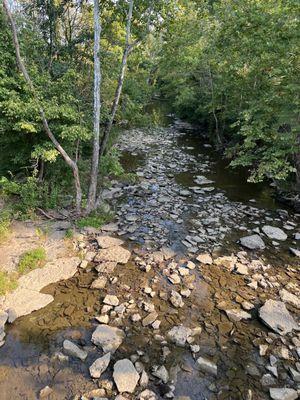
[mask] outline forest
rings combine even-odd
[[[120,127],[149,126],[160,123],[147,110],[148,105],[159,99],[167,104],[175,115],[199,126],[222,157],[226,157],[232,167],[243,166],[249,171],[248,180],[254,182],[267,180],[296,193],[300,178],[299,121],[299,16],[300,6],[297,0],[278,1],[274,0],[225,0],[109,1],[101,1],[97,8],[89,1],[25,1],[11,2],[11,8],[5,1],[1,13],[0,148],[1,152],[0,171],[2,193],[21,198],[22,207],[28,211],[40,207],[76,206],[78,213],[89,213],[101,204],[100,193],[107,177],[123,174],[118,153],[113,144]],[[19,46],[19,54],[30,81],[26,78],[17,58],[12,29],[13,22]]]

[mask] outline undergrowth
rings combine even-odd
[[[21,274],[28,272],[37,268],[42,267],[45,262],[46,258],[46,253],[44,248],[40,247],[26,252],[23,255],[20,259],[18,267],[18,272]]]

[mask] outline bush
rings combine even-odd
[[[23,254],[23,255],[20,259],[18,267],[18,272],[21,274],[28,272],[37,268],[42,267],[46,259],[46,253],[44,248],[40,247],[35,249],[34,249],[27,252]]]

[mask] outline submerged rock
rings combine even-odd
[[[113,378],[116,384],[117,388],[120,393],[126,392],[133,393],[136,387],[139,380],[139,375],[136,370],[132,362],[128,359],[124,359],[116,362],[114,366]]]
[[[240,239],[240,243],[242,246],[247,248],[251,250],[262,250],[265,248],[265,244],[261,237],[257,234],[253,235],[252,235],[244,237]]]
[[[217,374],[217,365],[210,360],[206,358],[202,357],[199,357],[196,362],[197,366],[198,369],[203,372],[207,372],[208,373],[216,376]]]
[[[81,349],[78,346],[72,342],[68,340],[64,340],[63,344],[63,348],[66,354],[67,354],[76,358],[78,358],[82,361],[84,361],[87,357],[88,353]]]
[[[192,335],[192,330],[183,326],[175,326],[169,331],[167,335],[170,340],[178,346],[184,347],[187,342],[188,338]]]
[[[262,320],[266,325],[279,334],[284,335],[295,330],[299,329],[298,325],[291,315],[288,311],[284,303],[279,301],[271,300],[267,300],[264,305],[259,309],[259,315]]]
[[[101,347],[104,353],[110,352],[114,353],[122,343],[125,336],[124,332],[120,329],[103,324],[98,326],[92,335],[92,342],[96,345]]]

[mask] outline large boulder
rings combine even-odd
[[[265,244],[261,237],[257,234],[253,235],[252,235],[244,237],[240,239],[240,243],[242,246],[247,248],[251,250],[261,250],[265,249]]]
[[[114,366],[113,378],[116,384],[117,388],[120,393],[126,392],[129,393],[133,393],[136,387],[139,380],[139,375],[136,370],[132,362],[128,359],[124,359],[116,362]]]
[[[125,335],[123,331],[115,327],[108,326],[103,324],[98,326],[92,335],[92,342],[96,345],[102,348],[103,352],[106,353],[110,352],[113,353],[117,350],[123,341]]]
[[[279,301],[271,300],[267,300],[264,305],[260,308],[259,313],[260,317],[265,324],[273,330],[281,335],[284,335],[294,330],[298,330],[299,326],[291,315],[288,311],[284,303]]]
[[[273,227],[268,225],[266,225],[262,227],[262,229],[263,233],[271,239],[276,240],[283,241],[287,239],[287,234],[281,229],[277,227]]]

